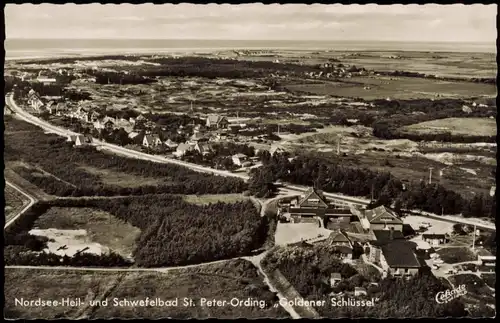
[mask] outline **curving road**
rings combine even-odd
[[[15,185],[7,181],[6,180],[6,185],[10,186],[11,187],[20,193],[27,198],[28,198],[29,202],[25,207],[7,221],[4,227],[4,229],[11,225],[18,218],[32,206],[36,201],[35,199],[23,191],[22,189]]]
[[[228,171],[220,170],[170,158],[152,155],[140,152],[102,141],[94,139],[94,144],[99,147],[110,151],[117,154],[132,158],[147,160],[160,163],[169,163],[189,168],[196,171],[208,173],[215,175],[230,177],[236,177],[247,181],[250,177],[245,174],[233,173]],[[42,128],[47,131],[66,137],[70,135],[78,135],[76,133],[66,129],[55,126],[30,114],[18,106],[13,99],[13,94],[8,94],[5,99],[6,105],[10,107],[16,113],[17,117]],[[345,202],[351,204],[363,206],[369,204],[368,200],[324,192],[324,195],[335,200]],[[307,191],[307,187],[285,184],[284,187],[290,190],[301,192]]]

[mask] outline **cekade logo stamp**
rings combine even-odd
[[[450,302],[450,301],[466,294],[467,294],[466,286],[463,284],[456,288],[451,290],[442,291],[437,293],[435,298],[436,302],[440,304],[444,304]]]

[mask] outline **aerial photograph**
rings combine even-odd
[[[491,318],[496,317],[496,254],[497,56],[496,4],[449,5],[237,4],[5,4],[4,118],[4,320],[57,319],[180,319]]]

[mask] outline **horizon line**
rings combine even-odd
[[[173,40],[177,41],[181,40],[192,41],[289,41],[327,42],[402,42],[425,43],[465,43],[488,44],[495,44],[497,40],[487,41],[476,41],[468,40],[464,41],[444,40],[405,40],[385,40],[349,39],[331,39],[327,40],[323,39],[236,39],[216,38],[212,39],[194,38],[126,38],[122,37],[114,38],[97,38],[93,37],[71,38],[63,38],[57,37],[53,38],[37,37],[33,38],[25,37],[12,37],[10,38],[6,37],[5,40],[77,40],[159,40],[166,41]]]

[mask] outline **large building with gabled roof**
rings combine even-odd
[[[348,228],[353,214],[351,213],[350,208],[343,206],[339,206],[327,200],[321,191],[314,188],[309,188],[303,195],[292,200],[287,210],[294,223],[307,221],[312,218],[321,219],[324,228],[328,225],[328,229],[344,229]]]

